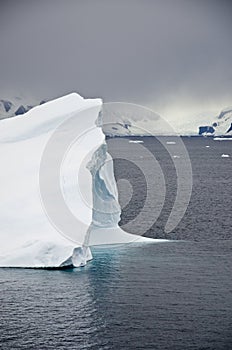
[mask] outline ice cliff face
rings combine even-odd
[[[111,158],[107,152],[107,148],[106,144],[102,144],[97,150],[94,154],[91,160],[87,165],[87,167],[91,173],[92,177],[93,206],[92,215],[92,227],[100,228],[104,227],[106,228],[117,227],[118,223],[120,219],[121,209],[119,205],[118,200],[117,189],[114,182],[108,180],[113,178],[113,168],[109,168],[112,164],[110,164]]]
[[[94,245],[122,243],[127,243],[135,240],[136,236],[124,232],[118,226],[120,215],[120,209],[117,199],[117,190],[113,170],[113,166],[105,144],[105,137],[97,120],[103,103],[100,99],[87,100],[76,94],[71,94],[34,108],[25,114],[6,119],[0,121],[0,152],[1,168],[0,191],[1,195],[0,210],[0,221],[1,225],[0,234],[0,266],[27,267],[60,267],[70,265],[78,266],[83,265],[92,257],[89,246]],[[77,189],[77,173],[79,177]]]

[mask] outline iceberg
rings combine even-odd
[[[101,115],[102,103],[101,99],[85,99],[75,93],[68,95],[40,105],[29,110],[25,114],[1,120],[0,125],[0,148],[1,170],[0,191],[1,195],[0,212],[0,238],[1,242],[0,251],[0,267],[14,267],[51,268],[70,266],[82,266],[92,259],[90,246],[128,243],[133,242],[146,242],[159,241],[130,234],[123,231],[118,225],[121,213],[111,158],[107,151],[104,135],[101,128]]]
[[[129,140],[129,143],[143,143],[143,141],[141,140]]]

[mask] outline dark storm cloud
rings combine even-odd
[[[176,101],[180,104],[184,100],[200,104],[205,101],[232,104],[231,96],[232,88],[232,7],[230,1],[198,0],[194,1],[180,0],[133,1],[128,0],[112,1],[107,0],[85,1],[23,1],[5,0],[0,2],[0,46],[1,92],[14,86],[14,91],[18,88],[36,97],[55,97],[71,91],[77,91],[84,96],[93,97],[102,97],[107,101],[118,100],[163,106]]]

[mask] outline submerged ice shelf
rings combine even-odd
[[[7,119],[0,121],[0,147],[1,173],[0,190],[1,194],[0,221],[1,225],[0,234],[1,243],[0,250],[0,267],[59,267],[69,265],[77,266],[84,265],[92,258],[89,246],[134,242],[132,241],[149,242],[155,242],[153,240],[129,234],[119,228],[120,210],[112,164],[105,142],[105,137],[100,126],[99,114],[103,103],[100,99],[85,99],[74,93],[63,97],[34,108],[22,116]],[[62,212],[62,206],[59,206],[59,200],[52,176],[54,172],[54,164],[58,164],[59,157],[62,158],[60,177],[60,184],[62,195],[70,211],[67,215]],[[68,152],[64,156],[62,146],[69,136],[69,119],[76,121],[72,136],[81,135],[78,140],[69,147]],[[56,136],[53,151],[47,157],[47,161],[41,176],[41,167],[47,147],[55,132]],[[80,191],[76,191],[76,174],[80,172],[79,185]],[[46,193],[41,196],[41,180],[46,188]],[[58,222],[54,224],[50,218],[55,215]],[[65,126],[59,129],[61,125]]]

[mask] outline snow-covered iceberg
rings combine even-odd
[[[70,265],[76,266],[85,265],[92,257],[89,246],[106,244],[125,243],[136,241],[152,241],[145,238],[129,234],[119,228],[120,210],[112,163],[105,144],[105,137],[100,126],[100,118],[102,103],[101,99],[85,99],[74,93],[33,108],[24,115],[6,119],[0,121],[0,154],[1,168],[0,191],[1,195],[0,210],[0,266],[21,267],[60,267]],[[79,191],[75,190],[78,181]]]

